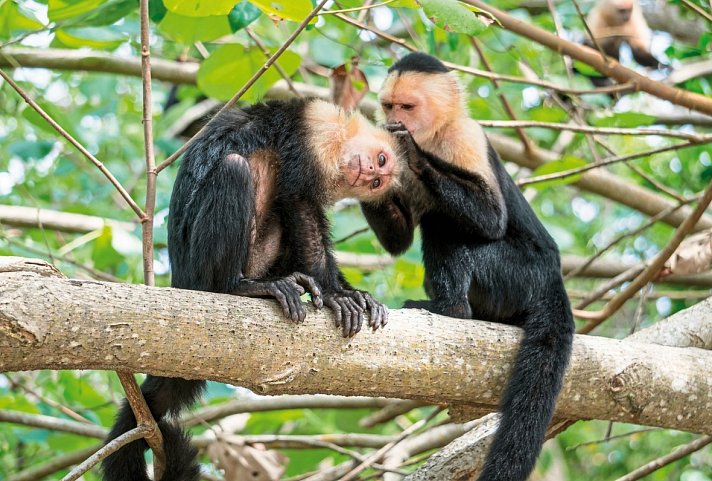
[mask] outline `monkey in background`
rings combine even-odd
[[[374,330],[387,324],[387,309],[367,293],[352,289],[338,268],[332,250],[326,207],[344,197],[355,197],[363,201],[376,202],[394,186],[400,169],[397,157],[397,142],[389,132],[371,125],[360,113],[347,113],[335,105],[315,99],[297,99],[289,101],[274,101],[225,112],[187,149],[178,172],[170,202],[168,241],[173,287],[253,297],[273,297],[278,301],[285,315],[294,322],[304,322],[306,312],[299,295],[309,292],[316,307],[326,306],[332,309],[345,337],[354,335],[360,330],[366,313],[370,315],[368,323]],[[207,382],[149,375],[140,388],[163,435],[167,463],[162,481],[198,481],[197,451],[189,444],[189,436],[167,419],[189,406],[201,395]],[[142,439],[128,444],[104,460],[102,469],[105,481],[148,481],[144,456],[148,444]],[[111,440],[137,426],[129,404],[124,401],[107,441]]]
[[[620,59],[620,49],[623,43],[627,43],[630,47],[635,61],[642,66],[658,69],[667,67],[653,56],[649,49],[652,37],[651,32],[644,17],[640,6],[637,0],[598,0],[593,8],[586,17],[586,21],[596,42],[605,54],[618,60]],[[611,85],[613,83],[606,77],[590,77],[595,86]],[[595,49],[595,44],[588,37],[584,44]]]
[[[486,459],[479,481],[525,481],[534,467],[552,417],[555,403],[570,356],[574,330],[573,317],[561,274],[558,248],[508,174],[479,124],[469,117],[465,104],[466,98],[458,79],[437,58],[421,53],[412,53],[399,60],[390,69],[379,96],[389,130],[408,132],[402,141],[407,149],[408,169],[404,169],[401,187],[390,191],[381,202],[362,202],[362,210],[384,248],[394,255],[402,253],[412,244],[414,228],[420,225],[425,273],[425,288],[430,300],[408,301],[404,307],[416,307],[457,318],[482,320],[520,326],[524,334],[511,375],[500,402],[501,421]]]

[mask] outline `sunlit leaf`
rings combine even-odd
[[[38,30],[44,26],[34,16],[32,12],[11,0],[0,0],[0,38],[9,38],[14,35],[24,32]]]
[[[103,3],[100,7],[93,9],[86,13],[75,17],[71,20],[70,24],[64,26],[81,27],[109,25],[125,17],[132,12],[138,10],[138,3],[134,0],[111,0]]]
[[[472,11],[455,0],[418,0],[429,19],[439,27],[448,32],[452,32],[463,33],[471,35],[476,35],[482,32],[486,29],[488,24]]]
[[[250,0],[250,2],[256,6],[266,14],[278,17],[283,19],[301,22],[307,17],[314,7],[309,0],[282,0],[278,1],[272,0]],[[316,17],[309,23],[316,23]]]
[[[587,162],[577,157],[568,155],[559,160],[550,162],[549,162],[539,167],[532,172],[533,177],[544,175],[553,174],[585,166]],[[564,185],[576,182],[580,179],[582,174],[577,174],[538,183],[532,185],[537,188],[550,187],[558,185]]]
[[[266,60],[263,52],[257,48],[245,49],[242,45],[232,44],[222,46],[215,50],[210,57],[202,63],[197,75],[198,85],[204,93],[220,100],[228,100],[263,66]],[[272,65],[245,94],[242,99],[246,101],[253,102],[261,98],[272,85],[282,77]],[[301,58],[293,52],[285,51],[277,62],[288,75],[292,75],[300,64]]]
[[[128,39],[120,32],[110,28],[87,27],[85,28],[59,29],[55,31],[57,41],[67,47],[76,48],[87,47],[97,49],[114,49]]]
[[[52,21],[57,22],[81,15],[91,11],[101,6],[104,0],[49,0],[48,5],[48,18]]]
[[[176,40],[187,44],[191,44],[197,41],[207,42],[232,33],[227,16],[190,17],[181,15],[168,11],[159,25],[159,31]]]
[[[164,5],[169,11],[180,15],[192,17],[200,17],[226,15],[230,12],[235,4],[235,0],[163,0]]]
[[[103,271],[116,266],[125,259],[112,245],[112,229],[109,227],[104,227],[101,236],[96,239],[93,244],[92,257],[95,267],[99,270]]]

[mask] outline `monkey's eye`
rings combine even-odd
[[[382,108],[385,110],[391,110],[393,106],[393,104],[391,103],[386,102],[382,103]]]
[[[379,167],[383,167],[385,164],[387,159],[384,153],[380,153],[377,158]]]
[[[403,104],[402,107],[403,110],[407,111],[411,111],[416,106],[413,104]]]
[[[372,187],[373,189],[377,189],[381,185],[381,181],[380,178],[375,178],[372,183]]]

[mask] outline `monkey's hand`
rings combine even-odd
[[[375,300],[366,292],[355,290],[341,290],[341,291],[324,294],[324,304],[331,308],[335,313],[335,325],[342,328],[343,337],[351,337],[360,331],[363,324],[364,314],[367,310],[370,314],[368,325],[375,330],[383,326],[387,323],[388,311],[384,305]]]
[[[299,272],[295,272],[290,275],[276,280],[260,281],[243,279],[232,294],[253,297],[260,297],[267,296],[275,298],[279,303],[285,316],[296,323],[304,322],[306,315],[305,305],[301,301],[300,296],[307,292],[311,294],[313,304],[318,308],[323,308],[324,300],[320,288],[312,277]]]
[[[408,166],[416,175],[420,176],[427,165],[427,161],[425,157],[422,153],[409,132],[402,123],[391,123],[384,126],[397,140],[399,144],[401,154],[407,158]]]

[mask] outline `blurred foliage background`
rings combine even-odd
[[[133,230],[108,227],[83,233],[0,225],[0,254],[47,258],[69,276],[142,283],[141,232],[135,216],[100,173],[4,84],[0,84],[0,204],[50,209],[135,223]],[[277,11],[274,2],[221,0],[212,2],[151,0],[151,57],[197,64],[197,85],[173,85],[155,80],[153,87],[154,130],[158,162],[172,153],[186,140],[169,130],[192,106],[206,98],[226,101],[264,64],[265,54],[252,37],[273,53],[314,6],[310,0],[283,2]],[[102,161],[136,199],[146,198],[140,78],[107,73],[16,68],[11,75],[51,116]],[[88,54],[95,51],[123,58],[140,58],[138,0],[0,0],[0,49],[21,47],[73,49]],[[599,421],[581,421],[547,444],[533,479],[612,480],[694,438],[687,433],[655,429],[615,438],[642,428]],[[373,100],[388,68],[406,50],[331,15],[320,15],[277,62],[296,83],[329,87],[331,68],[357,61],[371,86],[366,98]],[[649,221],[647,215],[569,185],[565,182],[536,184],[523,192],[564,253],[589,257],[609,241]],[[40,372],[0,374],[0,409],[70,418],[68,411],[100,426],[110,426],[123,392],[113,372]],[[467,34],[445,31],[428,18],[439,2],[391,1],[370,10],[343,13],[380,31],[389,32],[442,59],[466,66],[483,68]],[[460,28],[475,34],[494,72],[522,77],[525,66],[543,80],[578,88],[591,88],[584,75],[569,77],[560,54],[501,29],[484,25],[478,18]],[[395,433],[433,410],[424,406],[375,428],[361,428],[358,421],[372,410],[291,410],[250,414],[241,434]],[[660,185],[682,198],[700,192],[712,178],[712,160],[708,146],[703,145],[637,159],[634,163],[644,176],[619,163],[608,169],[630,184],[643,186],[669,198]],[[571,115],[544,88],[518,83],[502,83],[498,89],[487,79],[463,74],[473,118],[510,120],[496,95],[506,95],[519,119],[566,123]],[[97,443],[93,438],[0,422],[0,479],[10,479],[20,471]],[[417,241],[404,256],[373,269],[344,265],[348,280],[397,309],[404,300],[424,297],[420,245]],[[622,338],[635,326],[645,327],[709,295],[709,288],[661,284],[646,290],[646,298],[632,300],[596,334]],[[582,96],[581,103],[586,120],[593,126],[650,127],[670,106],[641,92],[614,99],[602,94]],[[342,201],[330,215],[338,250],[361,254],[384,254],[355,204]],[[656,27],[651,51],[674,69],[687,62],[711,59],[709,22],[695,40],[682,39]],[[169,286],[170,274],[166,249],[166,218],[177,162],[158,175],[155,234],[156,285]],[[650,258],[669,240],[674,228],[661,222],[616,244],[607,255],[618,262],[636,263]],[[708,447],[648,476],[648,480],[712,481],[712,449]],[[329,449],[283,450],[289,458],[285,476],[293,476],[349,459]],[[506,0],[496,4],[525,21],[554,32],[554,22],[545,2]],[[675,141],[664,137],[610,136],[605,139],[618,155],[643,151]],[[582,134],[575,134],[561,152],[564,161],[553,170],[561,170],[597,159]],[[555,2],[556,13],[570,39],[583,39],[583,25],[572,1]],[[212,382],[203,403],[214,404],[253,394]],[[243,98],[244,102],[260,101],[281,76],[273,67]],[[562,133],[542,128],[526,130],[538,147],[557,150]],[[594,289],[602,280],[575,277],[566,282],[573,298]],[[678,87],[706,95],[712,94],[711,75],[690,78]],[[666,7],[677,7],[675,21],[699,26],[700,17],[677,0],[670,0]],[[542,174],[508,163],[507,168],[515,179]],[[328,4],[330,10],[357,8],[364,2],[346,0]],[[693,132],[709,132],[709,124],[675,126]],[[622,63],[639,70],[625,50]],[[693,3],[709,12],[710,4],[697,0]],[[581,0],[581,7],[588,12],[594,2]],[[654,78],[664,78],[665,72],[646,72]],[[100,479],[95,469],[83,479]],[[489,130],[514,136],[512,129]],[[58,480],[66,471],[50,476]]]

